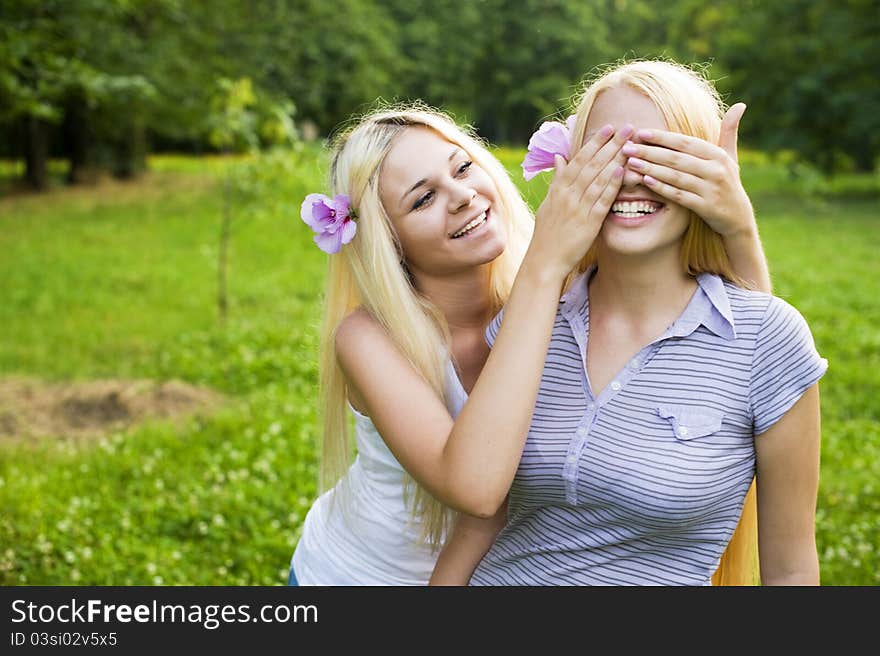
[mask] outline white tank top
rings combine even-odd
[[[358,585],[426,585],[431,575],[438,553],[420,539],[422,526],[421,521],[412,519],[412,513],[404,498],[405,471],[391,452],[370,419],[348,406],[354,417],[357,457],[341,481],[316,500],[305,518],[302,535],[293,554],[291,564],[299,585],[351,586]],[[446,386],[451,417],[457,417],[468,397],[452,365],[448,360]]]

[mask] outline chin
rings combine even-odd
[[[685,231],[677,235],[661,234],[657,231],[641,229],[634,230],[606,224],[600,234],[603,248],[610,253],[629,256],[646,255],[680,245]]]
[[[498,240],[492,244],[484,251],[483,255],[480,259],[482,264],[488,263],[493,261],[504,253],[506,246],[505,240]]]
[[[610,234],[603,234],[602,245],[604,250],[609,253],[624,255],[633,255],[648,254],[653,251],[662,246],[656,240],[644,238],[648,235],[639,235],[615,234],[614,231],[609,231]]]

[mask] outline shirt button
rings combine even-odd
[[[596,409],[596,407],[595,403],[589,403],[587,407],[588,407],[588,410],[592,411]]]
[[[634,360],[629,363],[629,368],[633,370],[637,369],[639,365],[638,361]]]
[[[683,437],[688,435],[688,428],[685,426],[680,426],[678,431],[679,435]]]
[[[617,391],[621,389],[621,384],[617,381],[612,381],[611,386],[612,390]]]
[[[575,456],[571,455],[567,457],[567,461],[570,465],[571,464],[575,463],[576,459]]]
[[[586,436],[587,432],[586,428],[582,427],[579,427],[577,431],[577,435],[581,437],[582,437]]]

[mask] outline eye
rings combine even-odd
[[[434,195],[434,191],[429,191],[419,198],[413,206],[414,210],[420,209],[430,203]]]
[[[457,176],[461,176],[466,174],[473,163],[472,161],[464,161],[459,167],[457,171]]]

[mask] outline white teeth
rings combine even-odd
[[[634,218],[655,212],[661,207],[661,204],[649,201],[618,201],[613,204],[611,210],[616,214],[625,218]]]
[[[461,229],[452,235],[452,238],[457,238],[463,236],[477,227],[478,227],[484,223],[486,219],[486,213],[484,210],[480,215],[476,217],[467,224]]]

